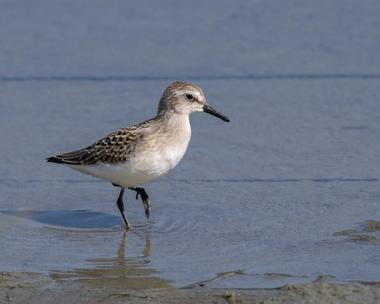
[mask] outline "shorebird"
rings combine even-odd
[[[156,116],[150,120],[118,130],[102,138],[95,143],[85,148],[47,158],[48,162],[63,164],[82,173],[90,175],[110,181],[113,185],[121,188],[116,203],[125,224],[126,230],[132,228],[125,213],[123,197],[126,188],[136,192],[136,199],[140,196],[143,203],[146,218],[148,219],[150,214],[150,202],[149,197],[142,185],[169,173],[179,162],[186,152],[191,136],[191,130],[189,115],[193,112],[206,112],[229,123],[229,118],[218,112],[208,104],[200,87],[189,82],[177,81],[168,86],[160,99]]]

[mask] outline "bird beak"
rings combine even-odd
[[[203,107],[203,111],[210,114],[223,120],[227,122],[230,122],[230,119],[224,115],[216,111],[214,108],[207,104],[206,103]]]

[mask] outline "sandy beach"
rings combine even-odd
[[[322,277],[311,283],[296,285],[287,285],[283,287],[274,289],[212,289],[200,286],[180,289],[165,287],[148,286],[152,283],[147,280],[143,285],[136,288],[124,288],[120,286],[110,286],[106,278],[98,278],[99,287],[90,286],[80,280],[68,280],[58,281],[42,275],[27,273],[1,273],[0,282],[0,303],[28,303],[33,304],[54,303],[58,304],[73,303],[163,303],[227,303],[231,304],[244,303],[361,303],[378,303],[380,299],[380,282],[358,282],[344,283],[335,281],[331,278]]]

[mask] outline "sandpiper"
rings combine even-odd
[[[189,116],[192,112],[207,112],[229,123],[229,118],[218,112],[214,108],[207,104],[202,90],[199,86],[183,81],[176,81],[166,88],[159,102],[157,115],[150,120],[118,130],[102,138],[92,145],[82,149],[47,158],[48,162],[63,164],[81,172],[110,181],[113,185],[121,188],[118,198],[116,203],[123,219],[127,230],[132,228],[124,211],[123,195],[126,188],[136,192],[136,200],[140,194],[142,200],[146,217],[149,218],[150,212],[150,201],[145,189],[140,186],[147,182],[153,181],[166,174],[177,165],[186,152],[191,135]]]

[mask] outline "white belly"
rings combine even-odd
[[[140,170],[136,170],[129,162],[127,163],[119,164],[119,165],[103,163],[98,163],[93,165],[81,166],[76,166],[70,165],[68,166],[83,173],[107,180],[115,184],[125,187],[133,187],[147,182],[155,179],[156,177],[145,172]]]

